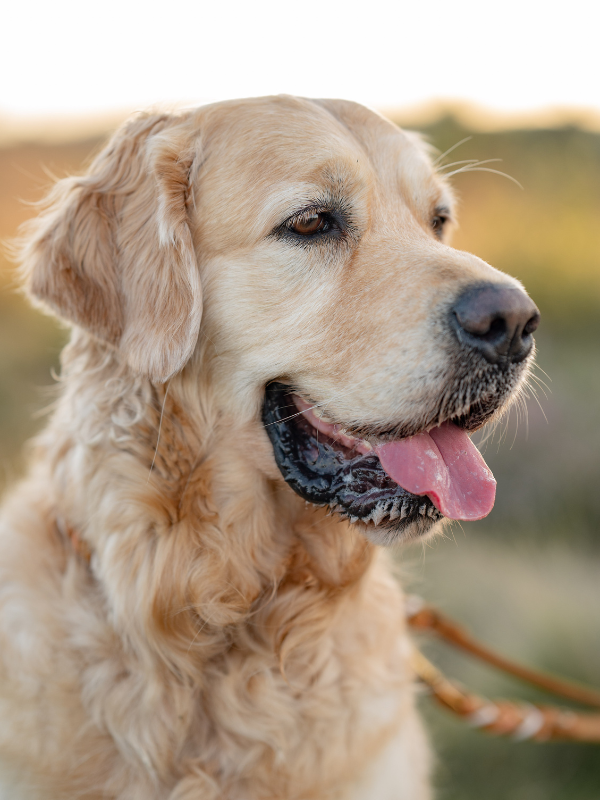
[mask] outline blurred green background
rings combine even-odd
[[[499,483],[496,507],[487,521],[449,528],[446,537],[400,551],[398,556],[409,590],[421,594],[468,625],[480,638],[523,662],[600,686],[600,236],[600,134],[573,127],[484,132],[469,130],[451,112],[420,128],[441,153],[465,137],[473,136],[443,160],[500,158],[489,166],[506,172],[522,183],[523,189],[501,176],[484,172],[462,172],[451,179],[459,197],[460,228],[452,242],[522,280],[543,313],[538,336],[537,397],[529,398],[527,417],[515,413],[483,445],[484,454]],[[600,748],[589,745],[519,743],[496,739],[472,730],[422,699],[437,753],[436,778],[439,800],[598,800],[600,796]],[[22,445],[44,422],[39,412],[51,399],[51,373],[67,334],[54,321],[31,310],[16,289],[14,274],[4,255],[0,263],[0,490],[23,471]],[[7,239],[33,211],[26,203],[39,199],[51,184],[50,173],[59,176],[78,170],[103,141],[101,137],[81,141],[50,144],[31,141],[0,147],[0,238]],[[488,695],[534,699],[542,696],[423,639],[425,651],[439,665],[473,689]]]

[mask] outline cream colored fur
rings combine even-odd
[[[428,749],[415,713],[402,595],[385,556],[356,527],[306,505],[282,482],[259,417],[265,384],[276,377],[300,384],[337,419],[370,422],[416,419],[436,391],[435,373],[446,368],[431,309],[475,278],[509,281],[486,264],[437,240],[429,226],[434,208],[452,206],[449,190],[434,172],[422,144],[357,104],[280,97],[220,104],[177,115],[143,115],[124,125],[83,176],[61,181],[25,235],[23,263],[31,295],[73,325],[72,340],[63,353],[60,398],[48,427],[36,441],[29,475],[6,499],[0,523],[0,755],[13,797],[168,800],[425,800],[428,796]],[[304,202],[325,192],[342,194],[353,202],[356,237],[337,251],[286,246],[270,232]],[[92,553],[90,565],[73,547],[73,534]]]

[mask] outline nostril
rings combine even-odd
[[[504,318],[492,315],[485,312],[477,314],[474,309],[469,309],[470,313],[465,313],[464,308],[459,311],[455,311],[455,316],[461,329],[470,335],[479,339],[488,341],[493,340],[506,334],[506,322]]]
[[[537,329],[540,321],[540,315],[537,311],[529,320],[526,324],[523,329],[523,337],[530,335]]]
[[[494,341],[506,336],[507,325],[505,319],[498,317],[493,319],[489,325],[488,332],[479,335],[487,341]]]

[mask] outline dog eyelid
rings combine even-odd
[[[438,238],[442,236],[444,227],[450,220],[450,215],[448,210],[444,208],[436,208],[434,214],[431,220],[431,227],[433,231]]]
[[[316,205],[304,209],[292,215],[277,229],[275,233],[291,235],[296,239],[308,241],[328,235],[340,235],[344,229],[344,223],[339,214],[331,208]]]
[[[431,225],[436,234],[441,234],[444,226],[448,219],[441,215],[437,215],[432,218]]]

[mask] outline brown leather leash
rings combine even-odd
[[[552,741],[556,740],[600,743],[600,712],[592,713],[559,708],[554,706],[504,700],[488,700],[465,690],[455,682],[450,680],[415,648],[413,653],[412,666],[417,676],[439,703],[464,719],[473,726],[498,735],[512,736],[516,740]],[[520,665],[505,658],[479,642],[461,626],[415,596],[408,596],[407,601],[407,621],[412,630],[431,632],[453,645],[505,672],[543,690],[581,704],[600,709],[600,692]]]

